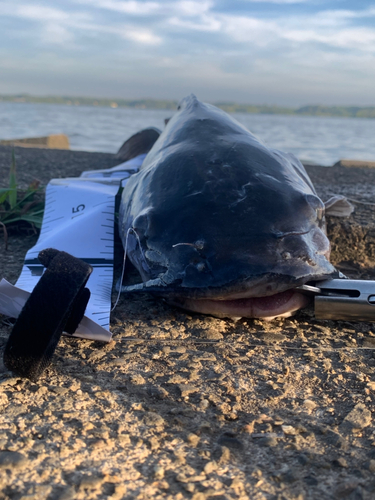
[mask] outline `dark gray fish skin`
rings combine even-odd
[[[140,273],[144,283],[123,288],[128,291],[149,291],[172,297],[227,299],[266,296],[287,290],[309,281],[325,279],[336,274],[336,270],[328,261],[330,246],[325,233],[324,204],[319,198],[302,164],[293,155],[270,149],[230,116],[212,105],[201,103],[194,95],[185,98],[148,154],[139,173],[132,176],[123,190],[119,221],[120,235],[124,245],[129,228],[128,245],[128,256]]]

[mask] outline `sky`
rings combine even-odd
[[[375,0],[143,0],[0,0],[0,94],[58,95],[136,99],[140,98],[179,99],[192,92],[204,101],[278,105],[295,107],[310,104],[375,106]]]

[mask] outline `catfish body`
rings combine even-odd
[[[129,257],[139,272],[143,282],[123,289],[127,291],[151,291],[162,295],[172,302],[185,308],[222,316],[272,317],[286,314],[306,305],[306,297],[294,291],[295,287],[312,280],[316,281],[336,275],[336,271],[329,261],[330,245],[325,233],[324,205],[318,196],[302,164],[292,155],[269,148],[229,115],[211,105],[202,103],[192,95],[182,101],[177,111],[146,157],[139,172],[130,178],[123,191],[119,219],[120,235]]]

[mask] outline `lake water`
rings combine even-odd
[[[71,149],[78,150],[115,153],[128,137],[143,128],[150,126],[164,129],[164,118],[171,116],[173,112],[166,110],[151,110],[58,105],[46,104],[12,103],[0,102],[0,139],[8,139],[40,136],[64,133],[69,137]],[[288,152],[294,153],[297,157],[324,165],[331,165],[342,158],[359,159],[375,161],[375,119],[330,118],[303,116],[269,115],[235,113],[234,117],[270,146]]]

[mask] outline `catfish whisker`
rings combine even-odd
[[[172,245],[172,249],[173,248],[184,245],[188,246],[192,246],[192,247],[196,248],[195,244],[191,243],[180,243]]]
[[[203,240],[199,240],[194,243],[179,243],[172,245],[172,249],[173,248],[180,246],[187,245],[185,246],[190,246],[198,250],[202,250],[204,247],[204,242]]]
[[[128,238],[129,234],[132,229],[133,228],[128,228],[125,239],[124,252],[123,262],[122,267],[121,275],[118,281],[117,280],[116,288],[118,292],[117,295],[116,300],[111,310],[112,313],[117,306],[119,301],[119,300],[121,292],[121,287],[125,271],[125,267],[127,252]]]
[[[127,235],[128,236],[130,230],[133,234],[134,234],[137,240],[139,247],[141,253],[144,260],[145,260],[145,256],[142,248],[139,236],[135,229],[132,227],[131,226],[128,230]]]
[[[111,313],[117,307],[121,293],[122,283],[125,271],[125,266],[127,254],[128,240],[129,235],[131,232],[135,235],[143,258],[145,258],[141,244],[139,236],[136,231],[133,227],[129,227],[126,234],[124,248],[124,254],[122,268],[121,275],[117,283],[116,288],[118,292],[115,303],[111,310]]]

